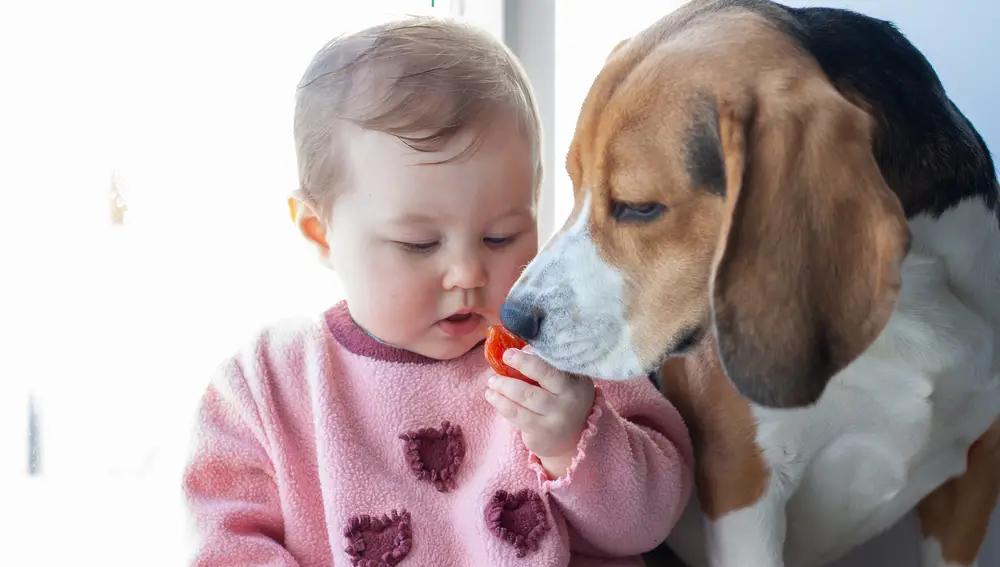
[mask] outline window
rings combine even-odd
[[[313,54],[336,34],[404,14],[462,15],[502,36],[502,2],[491,0],[380,0],[372,2],[297,0],[281,3],[180,0],[168,3],[98,0],[91,2],[23,3],[6,7],[0,22],[0,56],[6,76],[0,115],[4,167],[0,168],[0,257],[5,275],[0,304],[3,346],[0,355],[0,501],[9,517],[18,519],[8,536],[17,565],[59,565],[72,558],[93,557],[104,565],[184,565],[178,476],[187,448],[194,407],[214,367],[261,326],[277,318],[318,312],[342,296],[335,276],[317,265],[289,222],[285,198],[297,183],[291,134],[294,87]]]
[[[555,97],[558,102],[555,106],[555,130],[552,134],[555,146],[555,162],[550,174],[555,178],[554,199],[555,227],[560,227],[573,208],[572,185],[563,165],[572,139],[580,109],[592,83],[615,45],[645,28],[682,4],[685,0],[673,0],[666,2],[646,2],[642,0],[620,0],[612,3],[605,2],[588,4],[585,11],[572,3],[563,1],[555,2]]]

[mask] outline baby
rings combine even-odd
[[[688,501],[692,482],[692,456],[688,434],[676,410],[644,378],[606,383],[560,373],[526,350],[509,350],[504,359],[539,385],[497,375],[486,363],[481,342],[514,281],[537,251],[536,213],[541,175],[539,119],[527,78],[511,52],[486,33],[453,21],[415,18],[374,27],[333,41],[316,54],[298,87],[294,127],[301,187],[288,203],[305,241],[340,278],[347,299],[314,320],[285,323],[266,330],[222,367],[200,402],[197,446],[185,472],[184,487],[199,532],[196,566],[489,566],[642,565],[641,555],[663,541]]]

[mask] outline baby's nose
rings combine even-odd
[[[445,277],[444,285],[445,289],[464,289],[468,290],[484,287],[488,281],[488,276],[486,267],[480,258],[471,255],[458,260],[449,268]]]

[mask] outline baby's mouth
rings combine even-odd
[[[480,328],[483,321],[482,316],[471,312],[454,314],[442,320],[438,324],[443,331],[448,335],[455,337],[465,337],[475,332]]]

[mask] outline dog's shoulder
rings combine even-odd
[[[934,465],[947,468],[944,478],[962,471],[964,450],[994,418],[1000,399],[1000,385],[993,369],[993,329],[986,317],[970,309],[955,293],[949,281],[947,263],[939,256],[912,252],[902,266],[904,282],[893,316],[871,347],[838,374],[816,405],[791,412],[754,406],[758,427],[757,442],[770,466],[783,478],[798,479],[804,475],[811,490],[849,498],[856,484],[866,484],[865,501],[855,502],[858,522],[874,502],[892,499],[916,472],[932,465],[927,456],[953,453],[956,457]],[[803,496],[803,506],[818,506],[824,495]],[[862,460],[868,464],[863,474],[851,468]]]

